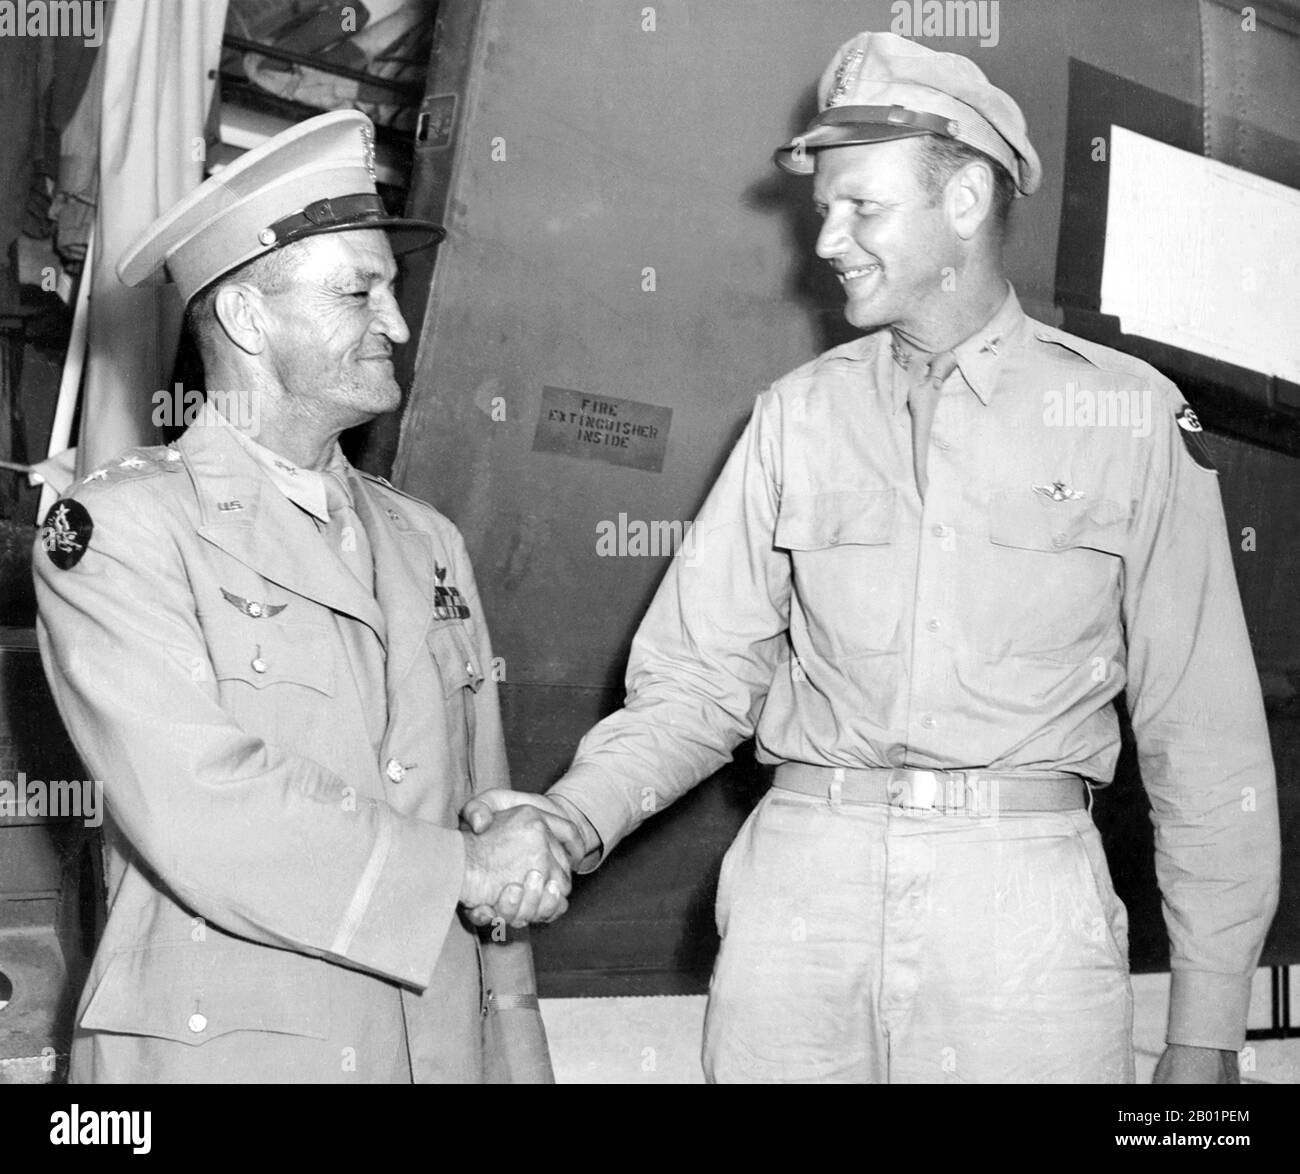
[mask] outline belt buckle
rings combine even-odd
[[[893,771],[888,784],[888,797],[890,805],[906,810],[929,811],[941,814],[976,813],[980,806],[977,776],[965,771],[939,771],[898,768]]]
[[[940,806],[939,800],[944,797],[941,793],[942,786],[938,772],[912,769],[897,769],[892,772],[888,785],[889,805],[908,810],[932,811]]]

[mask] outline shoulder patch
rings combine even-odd
[[[65,570],[74,567],[86,552],[93,530],[93,522],[88,511],[81,503],[72,499],[60,499],[51,506],[39,536],[42,547],[55,566]]]
[[[1205,440],[1202,427],[1193,409],[1188,405],[1184,404],[1175,417],[1186,450],[1198,466],[1211,471],[1216,471]]]

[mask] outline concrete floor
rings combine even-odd
[[[704,1082],[699,1058],[705,1003],[704,996],[644,998],[543,999],[541,1004],[559,1084],[687,1084]],[[1138,975],[1133,978],[1138,1081],[1149,1082],[1162,1047],[1168,1003],[1168,975]],[[1242,1082],[1300,1084],[1300,1037],[1283,1041],[1253,1041],[1242,1055]],[[1270,1024],[1270,972],[1258,971],[1253,991],[1250,1027],[1264,1027]],[[1292,982],[1295,986],[1297,968],[1292,968]]]

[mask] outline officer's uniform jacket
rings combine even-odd
[[[1175,971],[1169,1041],[1231,1050],[1241,1047],[1252,974],[1276,903],[1279,849],[1274,776],[1261,695],[1239,599],[1218,486],[1196,424],[1176,387],[1145,363],[1026,318],[1012,291],[990,324],[955,349],[957,366],[943,384],[932,428],[923,501],[914,478],[906,379],[882,330],[830,351],[783,378],[764,394],[637,632],[627,674],[628,704],[586,736],[570,773],[552,790],[580,807],[609,851],[629,830],[722,765],[740,740],[755,733],[760,760],[837,767],[1066,771],[1103,783],[1112,779],[1120,741],[1113,699],[1125,690],[1156,831],[1156,854]]]
[[[482,1042],[522,1035],[531,1070],[511,1073],[518,1080],[550,1077],[525,943],[483,943],[457,914],[465,861],[457,814],[474,790],[509,784],[488,636],[463,540],[446,518],[377,478],[351,472],[351,491],[374,557],[375,595],[367,594],[311,519],[279,491],[209,407],[173,447],[137,449],[76,486],[73,507],[46,523],[35,554],[40,649],[57,702],[76,748],[107,798],[109,916],[78,1011],[72,1078],[79,1081],[468,1081],[506,1076]],[[373,688],[386,694],[387,725],[366,720]],[[379,642],[382,680],[368,684],[359,668]],[[493,986],[513,1009],[495,1015]]]

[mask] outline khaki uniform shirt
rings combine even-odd
[[[571,772],[554,789],[588,816],[608,852],[631,828],[724,764],[739,741],[754,734],[760,760],[833,766],[1068,771],[1101,783],[1112,779],[1120,742],[1114,698],[1125,690],[1156,830],[1156,856],[1172,950],[1171,1042],[1234,1049],[1242,1044],[1251,977],[1277,900],[1279,846],[1274,776],[1260,691],[1237,590],[1216,473],[1196,461],[1176,417],[1185,404],[1177,389],[1147,364],[1026,318],[1012,291],[989,325],[956,348],[957,366],[943,385],[932,428],[925,501],[915,488],[905,381],[883,330],[830,351],[779,381],[764,394],[638,630],[629,661],[626,705],[583,740]]]

